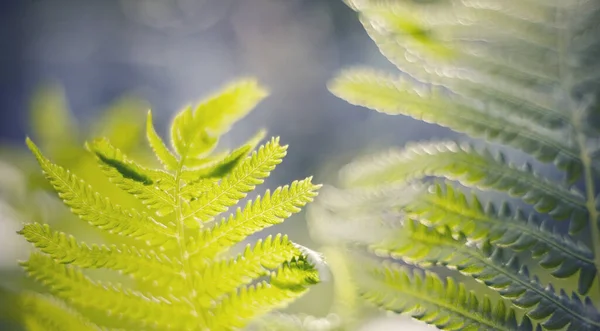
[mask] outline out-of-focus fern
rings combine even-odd
[[[29,116],[29,131],[33,139],[40,142],[40,147],[48,157],[58,164],[69,164],[70,170],[75,173],[102,193],[112,192],[113,198],[119,199],[121,206],[134,207],[139,205],[135,198],[123,192],[115,192],[111,183],[102,174],[96,163],[82,145],[85,140],[100,136],[106,137],[119,146],[122,151],[147,162],[154,159],[152,153],[141,147],[145,139],[144,124],[136,119],[143,115],[148,108],[147,103],[133,96],[123,96],[113,102],[97,116],[93,117],[91,126],[76,121],[68,106],[66,95],[57,85],[45,85],[38,89],[32,98]],[[13,169],[24,182],[17,185],[1,183],[2,199],[8,202],[23,219],[47,222],[76,233],[89,229],[72,221],[77,218],[65,208],[61,208],[61,202],[55,198],[52,189],[39,170],[39,166],[31,156],[30,152],[20,144],[1,144],[0,149],[3,164],[9,169]],[[30,208],[33,201],[37,207]]]
[[[153,161],[154,157],[150,149],[140,148],[145,142],[144,122],[138,120],[147,112],[148,104],[135,96],[127,95],[110,102],[106,108],[98,109],[89,121],[77,121],[69,109],[66,95],[58,85],[43,85],[34,93],[30,107],[28,131],[34,140],[40,142],[40,147],[48,158],[59,164],[68,164],[70,170],[101,193],[108,195],[123,207],[132,208],[142,206],[135,197],[116,189],[102,173],[96,162],[85,149],[83,142],[87,139],[100,136],[105,136],[118,145],[122,151],[133,156],[141,161]],[[77,221],[77,216],[71,213],[58,198],[40,170],[38,164],[24,144],[1,142],[0,147],[0,200],[1,218],[4,225],[17,229],[25,222],[49,223],[55,230],[65,231],[88,240],[96,240],[111,244],[124,244],[128,239],[97,230],[85,223]],[[0,287],[6,287],[16,292],[31,288],[32,281],[22,279],[26,276],[19,269],[18,263],[6,264],[0,270]],[[7,261],[25,258],[29,252],[27,244],[17,236],[13,237],[7,232],[9,241],[4,243],[3,258]],[[3,297],[1,304],[12,301]],[[4,316],[0,316],[0,322],[4,321]],[[91,113],[88,109],[84,113]]]
[[[403,72],[395,75],[364,68],[346,69],[330,82],[330,91],[349,102],[391,115],[405,115],[484,140],[488,145],[478,148],[466,142],[423,142],[353,162],[341,171],[342,190],[332,188],[322,198],[316,213],[320,219],[343,219],[347,226],[338,240],[360,246],[381,257],[400,261],[413,267],[375,263],[372,271],[355,274],[363,298],[384,309],[409,315],[444,330],[600,330],[600,313],[594,305],[599,299],[597,282],[600,271],[600,197],[597,186],[600,175],[598,109],[600,66],[598,59],[600,2],[593,0],[538,1],[534,0],[464,0],[404,1],[348,1],[383,54]],[[432,273],[445,267],[472,278],[489,288],[489,296],[471,291],[451,277],[444,280]],[[564,176],[564,182],[535,171],[541,163],[552,163]],[[532,160],[516,166],[504,151],[521,150]],[[365,228],[380,229],[377,239],[365,235]],[[486,203],[486,191],[502,202]],[[556,221],[568,223],[568,232],[555,227]],[[519,323],[514,316],[526,314]],[[578,286],[569,285],[574,277]]]
[[[141,201],[144,209],[123,207],[116,201],[98,192],[72,172],[50,161],[31,140],[27,142],[49,182],[65,204],[84,221],[101,230],[135,241],[117,245],[89,245],[44,224],[26,224],[20,233],[39,250],[22,264],[30,276],[44,284],[51,301],[38,301],[59,311],[64,304],[78,313],[74,315],[65,310],[58,314],[24,314],[27,328],[76,330],[89,329],[227,330],[241,328],[254,318],[284,305],[305,293],[309,286],[320,281],[313,257],[306,255],[307,249],[280,235],[260,240],[236,256],[228,256],[228,250],[251,234],[283,221],[315,197],[319,185],[312,184],[310,177],[264,193],[227,217],[221,215],[234,206],[265,179],[286,154],[287,146],[281,146],[277,137],[252,152],[262,133],[234,152],[218,155],[213,153],[220,136],[245,115],[267,94],[254,80],[243,80],[229,86],[195,108],[188,108],[176,116],[171,127],[171,140],[174,151],[169,149],[154,129],[151,114],[148,115],[147,134],[150,145],[163,165],[163,169],[151,169],[138,164],[104,138],[91,141],[86,145],[104,173],[116,186]],[[132,278],[140,286],[136,288],[126,284],[102,282],[87,273],[91,268],[117,271]]]

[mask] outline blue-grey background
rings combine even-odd
[[[281,135],[292,147],[289,161],[303,173],[314,172],[324,158],[377,141],[399,141],[395,138],[425,136],[423,128],[432,126],[395,119],[353,107],[331,95],[326,89],[326,82],[342,67],[354,64],[386,66],[386,62],[366,35],[353,12],[339,0],[96,0],[27,0],[1,2],[0,18],[0,138],[21,142],[26,131],[28,99],[40,83],[55,82],[64,85],[72,111],[83,121],[92,117],[111,101],[125,93],[134,93],[149,101],[157,117],[164,121],[162,127],[181,106],[194,101],[237,76],[246,75],[256,76],[271,89],[272,95],[236,130],[242,136],[257,126],[266,126],[273,135]]]
[[[71,110],[83,124],[93,118],[114,100],[125,94],[136,94],[150,103],[160,131],[164,133],[174,113],[238,76],[255,76],[270,89],[271,95],[252,114],[235,126],[228,139],[232,144],[249,137],[260,127],[267,128],[270,135],[282,136],[282,142],[290,145],[288,156],[267,185],[271,187],[314,174],[317,182],[334,183],[336,168],[358,154],[380,149],[384,146],[404,144],[408,140],[427,139],[448,135],[444,129],[402,117],[391,117],[349,105],[328,92],[326,85],[339,69],[352,65],[363,65],[391,68],[364,31],[355,14],[340,0],[26,0],[3,2],[0,20],[0,139],[20,145],[28,131],[28,108],[30,97],[41,84],[51,82],[63,85]],[[293,231],[301,242],[308,240],[305,222],[297,219],[277,231]]]

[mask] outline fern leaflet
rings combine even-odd
[[[500,301],[494,306],[488,297],[480,297],[471,291],[467,291],[462,284],[458,284],[451,278],[446,278],[445,282],[433,273],[414,271],[409,271],[403,268],[391,265],[373,270],[372,284],[367,285],[368,290],[361,294],[368,300],[390,311],[401,312],[406,312],[417,319],[436,326],[442,330],[499,330],[506,331],[519,330],[528,331],[533,329],[530,319],[526,317],[519,325],[517,321],[515,310],[506,307],[503,301]]]

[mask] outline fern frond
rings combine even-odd
[[[185,166],[188,158],[200,157],[212,151],[216,145],[219,136],[228,131],[232,124],[243,117],[259,103],[267,94],[266,90],[253,80],[241,80],[227,87],[193,110],[189,107],[177,115],[172,123],[171,138],[173,146],[182,159]]]
[[[77,330],[86,331],[99,331],[100,329],[88,321],[82,316],[68,307],[61,301],[53,297],[30,292],[26,292],[19,295],[19,304],[21,308],[27,331],[44,331],[48,330],[65,331]]]
[[[489,240],[492,244],[503,247],[507,247],[517,252],[528,250],[534,259],[539,259],[540,266],[552,270],[551,274],[558,278],[568,278],[579,271],[579,293],[584,294],[588,292],[596,276],[597,271],[594,262],[594,256],[591,250],[583,243],[574,241],[571,237],[562,235],[553,230],[549,220],[541,221],[534,213],[528,216],[520,210],[512,211],[509,204],[504,202],[498,210],[493,203],[488,203],[484,208],[475,193],[470,200],[461,192],[450,185],[437,184],[432,187],[430,194],[416,198],[414,202],[405,206],[404,211],[411,217],[418,219],[423,223],[437,227],[448,226],[452,231],[464,233],[470,240]]]
[[[226,153],[221,157],[205,162],[198,166],[189,169],[185,169],[181,174],[181,178],[187,181],[187,185],[191,185],[198,181],[208,178],[222,178],[226,176],[246,158],[249,153],[253,151],[261,140],[264,139],[265,131],[259,131],[256,135],[243,145],[230,153]]]
[[[180,302],[175,298],[171,299],[161,298],[122,288],[121,286],[94,282],[75,268],[56,263],[50,258],[34,252],[28,261],[21,263],[28,275],[46,285],[52,294],[77,307],[94,310],[107,316],[114,316],[128,327],[143,328],[173,329],[178,330],[185,329],[197,322],[197,317],[193,316],[191,308],[185,302]]]
[[[352,162],[341,170],[340,175],[343,183],[349,186],[375,186],[399,182],[406,182],[430,176],[443,177],[457,181],[466,186],[484,189],[491,189],[507,193],[512,196],[521,198],[526,202],[535,206],[538,211],[549,214],[558,220],[572,218],[578,223],[585,223],[589,217],[583,193],[547,179],[537,173],[529,163],[518,166],[508,161],[504,153],[500,152],[494,154],[486,149],[479,151],[471,145],[452,142],[411,143],[402,150],[393,150]]]
[[[113,146],[105,139],[98,139],[88,144],[88,147],[96,156],[102,169],[108,178],[118,187],[136,197],[145,205],[150,209],[155,210],[158,215],[163,216],[167,215],[173,212],[176,201],[174,196],[163,188],[173,189],[175,185],[174,179],[171,174],[160,171],[146,169],[130,160],[118,149]]]
[[[208,193],[193,201],[188,205],[184,207],[184,215],[183,220],[188,227],[198,227],[197,218],[202,222],[212,221],[215,215],[226,211],[229,207],[234,205],[240,200],[246,196],[246,193],[254,189],[256,185],[262,184],[264,178],[268,177],[269,173],[279,164],[286,153],[287,146],[279,146],[279,138],[273,138],[272,140],[253,153],[251,157],[247,158],[226,177]]]
[[[176,157],[168,148],[165,144],[162,139],[155,130],[152,120],[152,115],[151,111],[148,111],[147,118],[146,127],[146,131],[147,139],[154,153],[166,170],[170,170],[172,171],[176,170],[179,161],[178,161]]]
[[[287,146],[281,146],[277,137],[252,152],[265,134],[263,130],[233,152],[211,154],[219,139],[236,121],[246,115],[267,92],[254,81],[247,80],[234,84],[193,111],[189,109],[177,115],[172,125],[173,145],[177,153],[171,152],[156,132],[152,123],[152,114],[148,113],[146,131],[148,143],[165,169],[147,168],[130,159],[106,139],[97,139],[85,145],[94,155],[103,171],[116,186],[134,197],[158,215],[156,219],[133,209],[124,209],[99,194],[74,175],[46,159],[31,141],[27,142],[55,190],[74,213],[98,228],[121,235],[120,244],[89,245],[46,225],[35,223],[25,225],[19,233],[38,249],[23,266],[29,276],[43,284],[46,290],[89,319],[91,326],[104,330],[229,330],[241,328],[260,315],[282,306],[306,292],[310,286],[320,281],[320,273],[326,276],[325,262],[317,252],[291,242],[286,236],[269,237],[253,246],[249,244],[243,253],[231,258],[225,255],[232,247],[257,231],[282,222],[314,198],[320,185],[311,184],[311,177],[271,191],[248,202],[246,208],[227,218],[221,214],[237,203],[265,179],[286,154]],[[104,269],[116,276],[115,271],[130,277],[131,289],[119,284],[102,283],[86,276],[91,269]],[[24,321],[32,328],[60,329],[41,315]],[[156,247],[145,250],[127,238],[136,238]],[[222,221],[208,224],[218,216]]]
[[[139,249],[133,246],[121,245],[99,246],[95,245],[89,246],[84,243],[78,243],[73,236],[68,236],[62,232],[52,231],[47,224],[32,223],[26,225],[19,233],[42,252],[47,254],[59,263],[68,264],[85,268],[102,268],[120,271],[141,281],[150,283],[154,286],[167,286],[175,280],[181,281],[179,272],[181,268],[181,262],[167,255]]]
[[[296,261],[283,266],[271,275],[270,284],[264,281],[257,284],[241,288],[237,294],[233,294],[213,310],[213,314],[217,317],[212,322],[211,329],[220,330],[230,330],[238,328],[244,325],[250,320],[271,310],[284,307],[293,300],[303,295],[307,289],[306,285],[318,282],[318,277],[315,270],[302,261]]]
[[[543,93],[527,88],[519,88],[521,84],[527,87],[556,84],[559,80],[557,70],[546,65],[546,60],[556,60],[555,37],[557,31],[554,26],[544,25],[518,18],[511,18],[491,11],[468,8],[470,4],[445,8],[432,8],[428,10],[405,4],[393,6],[387,5],[373,5],[361,11],[361,21],[384,55],[392,62],[420,80],[447,86],[457,93],[468,96],[485,97],[493,107],[500,108],[505,112],[516,114],[554,128],[567,125],[569,118],[560,108],[544,98]],[[517,51],[512,59],[503,56],[508,49]],[[413,20],[412,29],[407,28],[404,22]],[[445,57],[438,56],[439,48],[444,50]],[[487,43],[476,43],[484,37]],[[406,59],[404,54],[411,54],[412,58]],[[493,24],[502,24],[501,29]],[[428,38],[424,41],[423,34]]]
[[[65,204],[71,208],[72,212],[92,225],[109,232],[142,240],[149,245],[161,245],[171,241],[175,232],[145,214],[141,214],[132,209],[126,210],[114,204],[107,198],[92,190],[92,188],[73,174],[61,167],[52,163],[44,157],[32,141],[28,139],[27,144],[34,154],[46,176]]]
[[[345,212],[341,202],[331,210],[352,220],[362,217],[378,220],[387,213],[405,222],[403,228],[388,241],[370,244],[376,253],[394,257],[421,267],[441,266],[456,270],[483,283],[521,309],[544,330],[600,330],[600,313],[591,303],[592,299],[542,285],[538,277],[530,277],[526,267],[515,256],[525,250],[556,278],[565,278],[578,273],[579,293],[588,293],[600,269],[600,230],[596,180],[600,170],[597,121],[598,99],[597,23],[600,9],[597,1],[507,1],[495,0],[469,1],[410,1],[346,0],[360,16],[362,24],[385,56],[403,73],[399,78],[366,69],[350,69],[339,74],[329,85],[331,92],[351,103],[392,115],[401,114],[510,148],[518,149],[545,163],[552,163],[565,173],[566,185],[552,181],[535,172],[529,163],[517,168],[502,155],[451,143],[419,145],[351,165],[343,171],[349,195],[358,190],[372,190],[440,177],[458,182],[469,188],[498,191],[531,204],[544,220],[511,209],[507,202],[497,211],[492,203],[483,208],[476,193],[471,200],[450,185],[436,185],[429,194],[412,195],[408,203],[386,202],[372,208],[353,208]],[[577,234],[588,228],[594,252],[584,244],[585,240],[560,233],[550,224],[555,220],[570,220],[570,235]],[[396,283],[407,284],[407,279],[393,279],[380,287],[377,299]],[[424,293],[423,298],[430,299],[436,293]]]
[[[275,269],[285,262],[301,257],[303,255],[286,236],[282,237],[279,233],[275,238],[268,236],[264,241],[260,240],[252,247],[248,243],[244,252],[235,257],[213,263],[201,271],[198,299],[204,306],[208,306],[212,304],[214,300],[233,291],[241,285],[246,285],[256,279],[270,274],[269,270]],[[212,284],[207,287],[206,284]]]
[[[540,324],[548,330],[559,330],[568,325],[567,330],[571,331],[580,330],[595,330],[600,328],[600,313],[593,305],[590,298],[586,297],[585,304],[574,292],[570,298],[563,289],[558,295],[551,285],[544,288],[537,277],[531,278],[527,267],[521,264],[515,255],[510,255],[500,248],[494,249],[486,243],[480,248],[465,241],[464,234],[454,239],[449,231],[442,233],[419,224],[414,223],[403,230],[407,234],[380,244],[376,244],[371,247],[377,254],[401,259],[406,262],[424,266],[440,265],[449,267],[469,276],[473,277],[512,302],[516,306],[526,310],[529,317],[535,320],[544,320]]]
[[[429,272],[411,271],[393,264],[389,264],[371,271],[372,277],[368,280],[362,280],[361,295],[368,301],[387,310],[399,313],[407,313],[414,318],[435,326],[442,330],[472,330],[533,331],[534,328],[529,318],[525,317],[519,325],[515,310],[505,306],[504,301],[499,301],[494,305],[488,296],[478,296],[475,292],[466,290],[463,284],[457,283],[449,277],[442,281],[437,275]]]
[[[543,162],[553,162],[563,170],[568,171],[570,178],[578,179],[582,172],[579,149],[555,131],[550,130],[535,123],[526,121],[484,108],[475,101],[461,96],[451,94],[436,86],[420,87],[404,79],[391,78],[389,74],[377,73],[371,70],[356,69],[343,71],[329,85],[331,91],[337,96],[353,104],[367,107],[383,113],[407,115],[417,119],[447,127],[455,131],[465,133],[473,137],[478,137],[501,142],[528,153]]]
[[[267,190],[262,198],[258,196],[255,201],[248,201],[244,209],[238,208],[235,214],[230,215],[228,219],[223,219],[212,228],[202,231],[198,245],[191,250],[193,255],[198,254],[197,258],[206,259],[211,259],[225,249],[241,241],[251,234],[273,225],[278,224],[295,213],[299,212],[300,208],[313,200],[320,185],[311,184],[312,177],[299,181],[295,181],[288,185],[276,189],[272,194]]]

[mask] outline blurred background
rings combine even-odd
[[[326,87],[327,81],[342,68],[355,64],[392,69],[365,33],[354,12],[339,0],[22,0],[1,2],[0,7],[0,142],[2,150],[23,150],[25,135],[44,137],[72,134],[70,139],[44,142],[61,151],[72,149],[67,155],[54,155],[54,160],[64,160],[63,165],[83,150],[83,141],[92,134],[105,134],[117,124],[131,127],[123,141],[130,142],[138,138],[135,123],[143,126],[146,108],[152,108],[157,128],[163,135],[173,115],[185,105],[194,103],[238,76],[255,76],[270,89],[272,95],[244,120],[237,124],[223,142],[224,146],[232,147],[244,141],[260,128],[266,128],[271,136],[282,136],[282,142],[290,145],[288,156],[260,191],[314,174],[317,182],[333,184],[340,166],[359,154],[392,146],[402,146],[406,141],[447,137],[453,135],[446,130],[403,117],[391,117],[352,106],[330,94]],[[38,169],[25,167],[14,153],[3,153],[0,162],[0,243],[0,266],[6,275],[17,274],[16,260],[26,258],[29,247],[16,233],[22,223],[34,218],[53,218],[62,207],[44,203],[46,196],[32,205],[31,197],[24,190],[40,179],[30,179]],[[331,299],[331,285],[323,284],[293,306],[292,310],[319,315],[327,312]],[[302,214],[270,230],[269,233],[286,232],[293,240],[318,250],[319,244],[312,241]],[[67,107],[83,132],[74,135],[75,127],[64,124],[71,115],[64,112]],[[50,87],[51,93],[34,99],[42,86]],[[37,106],[38,120],[30,118],[32,106]],[[23,152],[23,162],[32,162],[34,158]],[[383,326],[374,322],[370,329],[383,331]]]

